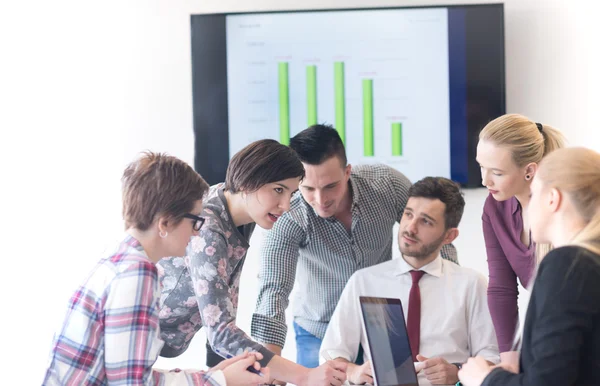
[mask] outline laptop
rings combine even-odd
[[[402,305],[400,299],[361,296],[360,301],[363,323],[363,327],[366,332],[367,342],[371,356],[374,382],[375,386],[418,386],[418,382],[409,342]]]

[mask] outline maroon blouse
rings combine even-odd
[[[500,352],[511,351],[518,318],[518,291],[517,278],[526,289],[535,269],[535,250],[533,241],[529,246],[524,245],[521,239],[523,224],[520,204],[515,197],[505,201],[496,201],[490,193],[485,202],[482,216],[484,236],[486,247],[489,271],[488,302],[498,341]]]

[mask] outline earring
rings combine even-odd
[[[531,178],[531,177],[529,174],[525,176],[526,181],[527,180],[530,180]]]
[[[162,238],[166,238],[168,234],[168,232],[165,232],[161,231],[160,230],[159,235]]]

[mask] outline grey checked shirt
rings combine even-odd
[[[251,336],[264,343],[284,346],[287,330],[285,311],[289,303],[289,296],[297,279],[298,291],[295,299],[293,312],[295,323],[322,340],[328,324],[345,285],[353,273],[360,269],[392,259],[393,227],[401,218],[408,199],[408,192],[411,182],[402,174],[393,168],[383,165],[362,165],[354,168],[349,179],[352,196],[352,220],[350,233],[336,218],[320,218],[299,192],[293,197],[290,210],[281,216],[266,236],[261,252],[260,285],[257,306],[252,318]],[[456,251],[452,245],[442,248],[442,257],[457,263]]]

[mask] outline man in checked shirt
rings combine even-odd
[[[260,284],[257,304],[251,325],[251,334],[273,352],[281,354],[287,333],[285,311],[289,303],[289,296],[297,279],[297,289],[293,312],[297,351],[297,363],[307,367],[317,367],[319,363],[319,349],[330,319],[346,283],[355,271],[392,259],[393,225],[400,221],[408,199],[409,179],[397,170],[385,165],[363,165],[353,168],[348,164],[344,146],[338,133],[332,126],[314,124],[291,139],[289,146],[297,152],[305,168],[306,175],[300,185],[300,192],[292,198],[290,210],[280,217],[266,236],[261,252]],[[458,264],[454,247],[450,245],[442,248],[442,257]]]

